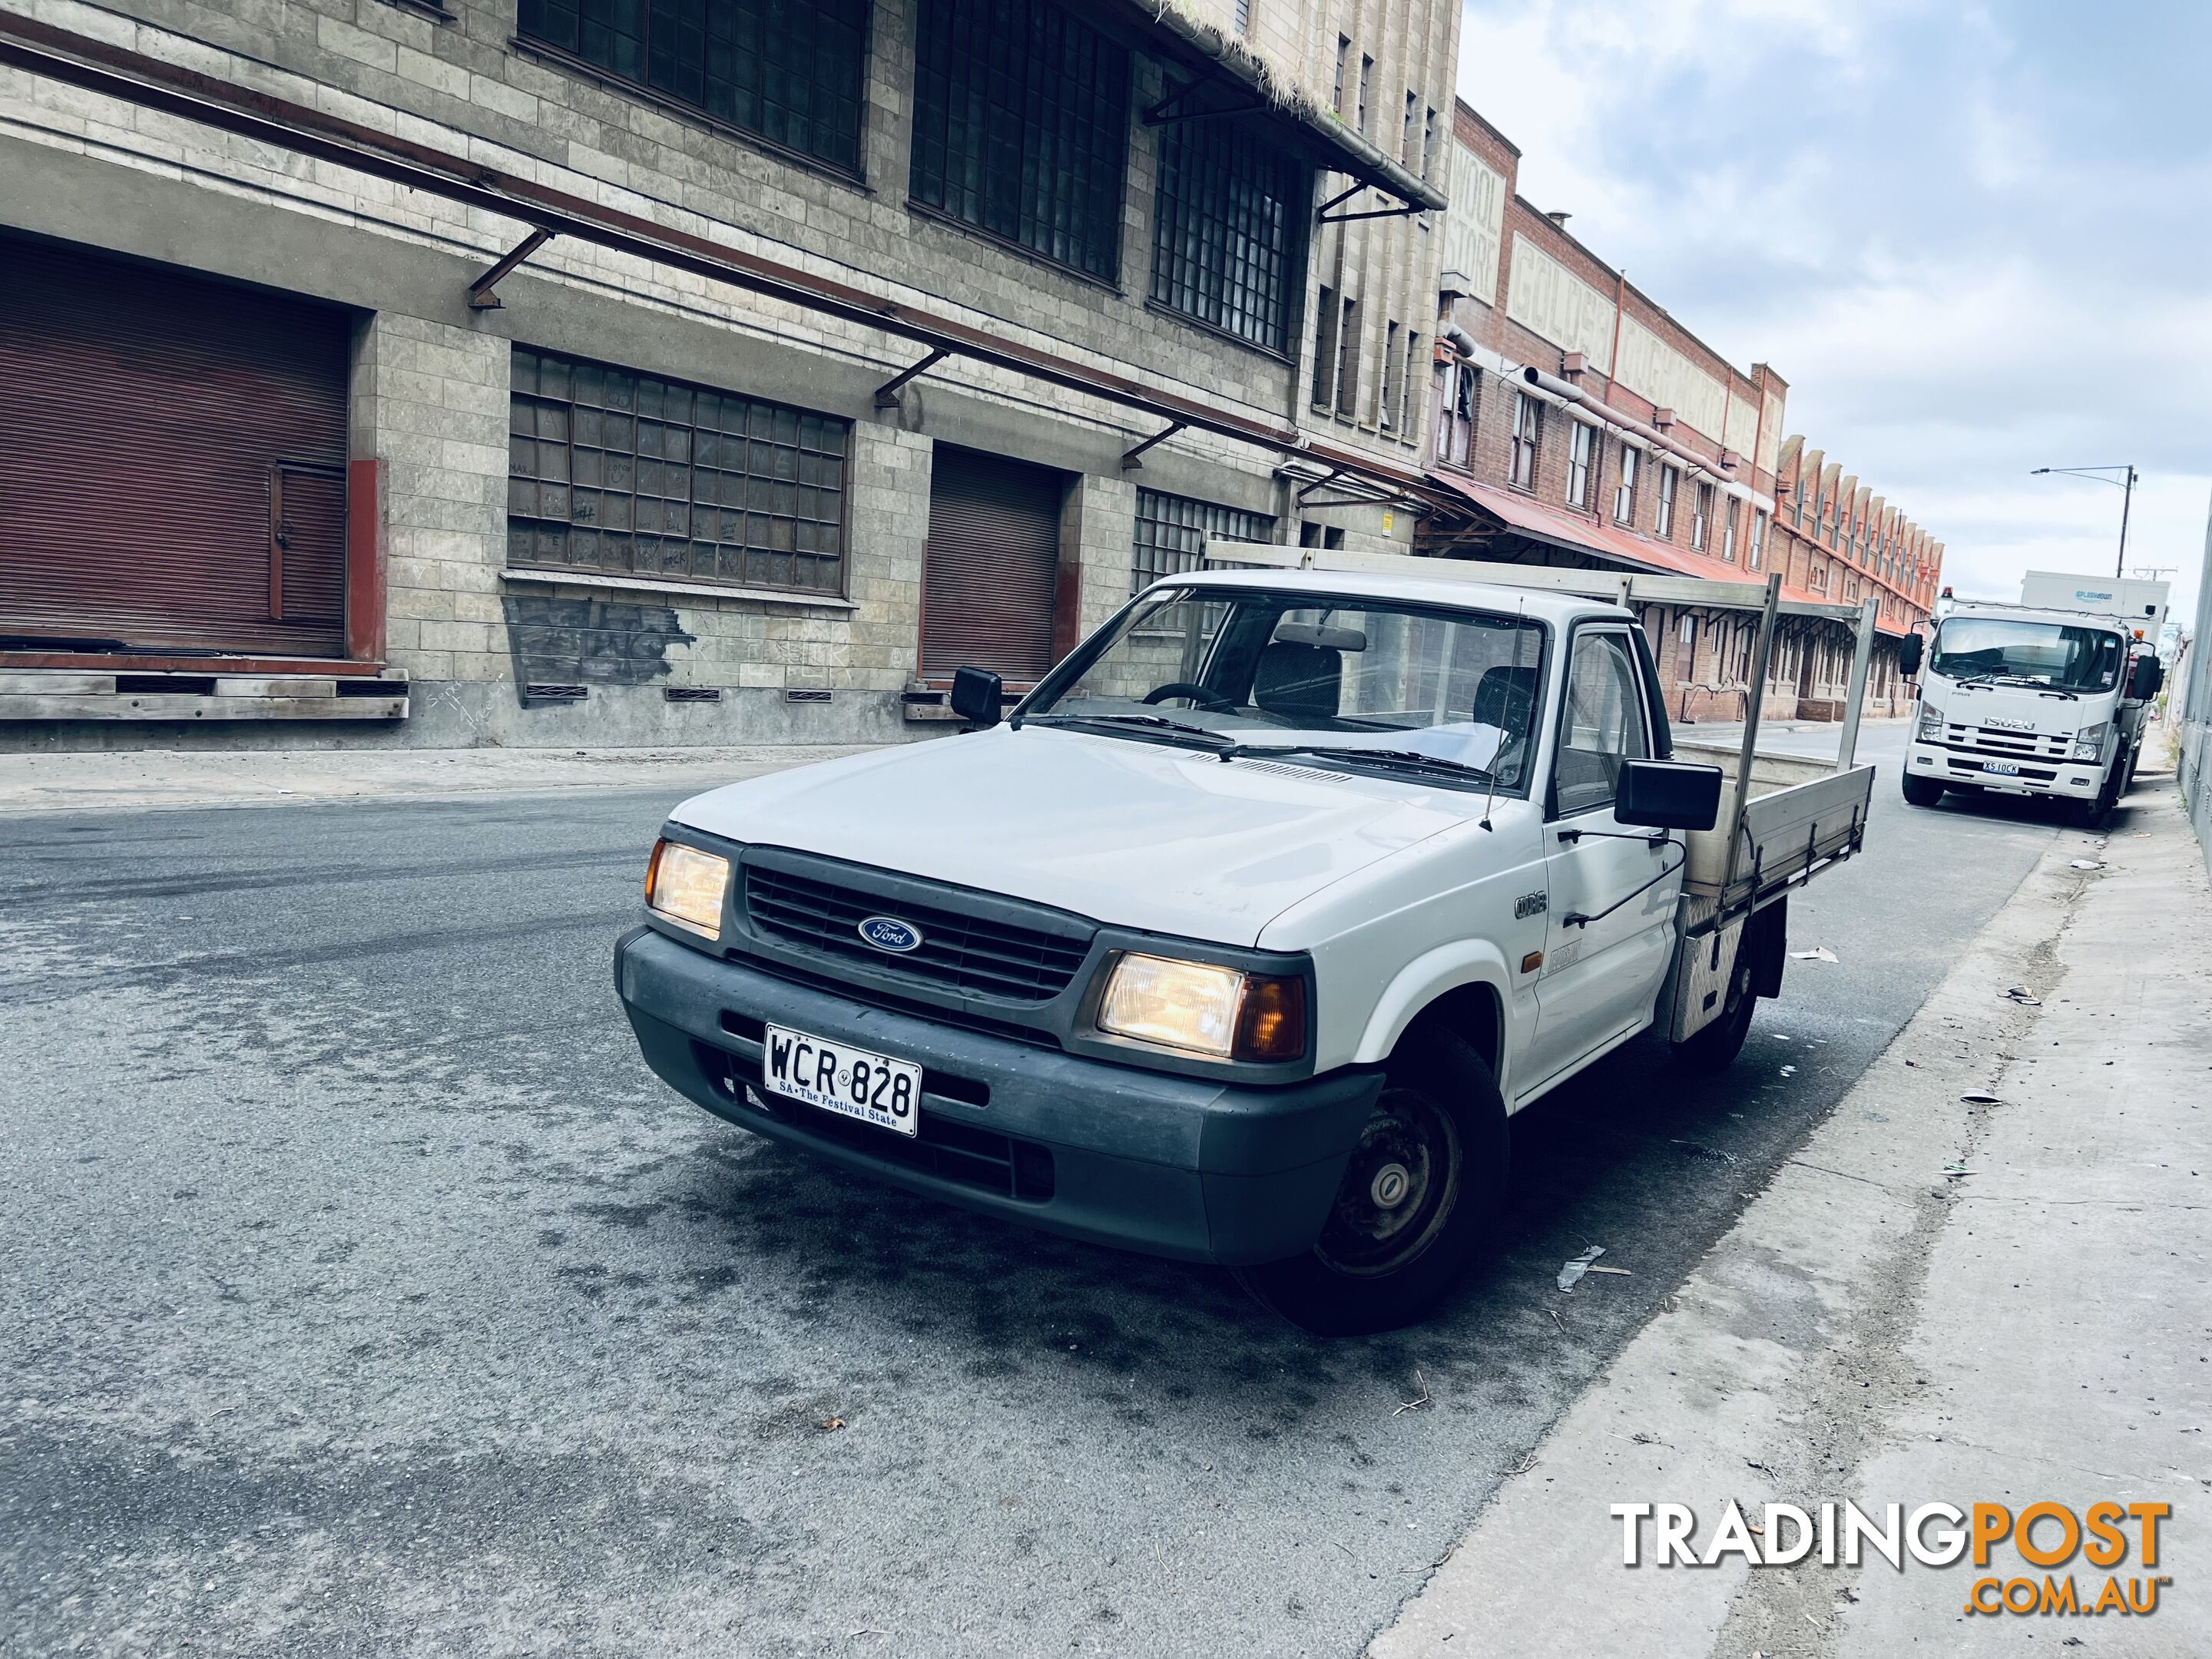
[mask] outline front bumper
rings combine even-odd
[[[2061,761],[2041,757],[2014,757],[1970,751],[1946,745],[1911,740],[1905,763],[1906,775],[1933,779],[1956,787],[1981,787],[2075,799],[2094,799],[2105,778],[2106,768],[2102,762]],[[2018,766],[2018,775],[1990,772],[1985,761]]]
[[[917,1193],[1073,1237],[1176,1259],[1244,1266],[1301,1254],[1319,1236],[1348,1157],[1382,1083],[1380,1072],[1347,1069],[1282,1087],[1249,1088],[1081,1058],[1051,1048],[875,1006],[688,947],[642,926],[622,936],[614,952],[617,989],[648,1065],[680,1093],[728,1121]],[[911,1139],[758,1091],[763,1021],[919,1063],[924,1067],[921,1136]]]

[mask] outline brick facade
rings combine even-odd
[[[1869,707],[1895,711],[1895,639],[1926,618],[1936,590],[1942,547],[1856,481],[1828,477],[1826,542],[1796,522],[1802,476],[1817,481],[1820,458],[1784,428],[1788,383],[1768,364],[1738,369],[1576,239],[1564,215],[1549,215],[1516,193],[1519,149],[1463,102],[1455,106],[1454,213],[1489,214],[1473,231],[1447,237],[1455,254],[1479,269],[1445,270],[1434,388],[1434,477],[1474,499],[1466,513],[1438,512],[1422,527],[1421,550],[1440,556],[1652,569],[1750,581],[1781,569],[1790,598],[1842,602],[1878,592],[1883,600]],[[1650,607],[1644,619],[1678,718],[1736,719],[1745,705],[1752,629],[1741,613]],[[1782,628],[1764,702],[1772,717],[1840,718],[1850,657],[1839,628],[1796,619]],[[1446,422],[1465,374],[1474,376],[1472,433],[1456,440]],[[1532,417],[1537,427],[1534,466],[1516,467],[1515,438]],[[1577,428],[1588,428],[1587,455],[1577,455]],[[1526,368],[1540,369],[1551,384],[1529,386]]]

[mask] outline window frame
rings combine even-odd
[[[1570,418],[1565,501],[1578,510],[1589,511],[1595,456],[1599,447],[1597,429],[1588,422]]]
[[[842,416],[807,409],[716,386],[516,342],[509,345],[509,362],[526,353],[542,365],[548,359],[563,367],[571,376],[565,398],[535,389],[521,390],[511,371],[508,385],[509,443],[508,493],[501,508],[506,567],[518,570],[687,582],[737,592],[753,591],[808,599],[847,599],[852,579],[852,467],[856,422]],[[640,455],[635,428],[642,420],[672,428],[677,422],[642,415],[638,389],[644,381],[681,389],[691,398],[684,501],[693,530],[699,509],[741,511],[748,520],[756,514],[749,501],[740,510],[721,501],[702,502],[697,496],[701,432],[733,437],[721,428],[702,428],[697,422],[697,399],[702,394],[745,407],[746,470],[718,466],[710,469],[717,477],[744,479],[748,498],[756,483],[767,484],[771,501],[779,484],[790,485],[795,508],[799,490],[835,489],[838,514],[834,520],[765,509],[758,515],[770,521],[787,519],[794,526],[791,549],[756,548],[749,542],[733,544],[688,532],[680,538],[638,527],[636,505],[640,501],[673,501],[677,497],[641,490],[642,463],[655,459]],[[578,369],[623,377],[629,382],[630,483],[627,491],[577,483],[577,411],[579,405],[574,377]],[[627,567],[547,560],[534,552],[518,558],[514,544],[514,526],[559,526],[572,533],[580,525],[574,516],[574,493],[580,487],[605,496],[625,495],[631,504],[628,524],[618,530],[630,550]],[[682,540],[695,550],[704,540],[715,547],[718,568],[728,548],[737,549],[742,576],[640,568],[635,550],[641,538],[656,542]],[[757,411],[765,410],[771,423],[784,415],[794,417],[794,441],[786,446],[771,432],[766,441],[772,450],[791,449],[796,457],[789,480],[753,471],[750,465],[756,440],[751,428]],[[766,558],[788,558],[795,573],[801,560],[834,563],[834,586],[755,578],[750,572],[756,551]],[[805,479],[807,455],[829,456],[828,449],[807,449],[804,423],[811,420],[842,432],[833,486]],[[556,403],[567,410],[567,436],[556,440],[516,431],[516,405],[526,399],[532,408]],[[562,442],[567,477],[550,480],[541,472],[516,472],[516,442]],[[541,512],[518,513],[514,507],[515,483],[552,484],[568,492],[568,518],[562,519]],[[835,524],[836,548],[834,556],[797,546],[799,523]],[[623,452],[601,443],[585,447],[588,453],[618,456]],[[605,535],[605,523],[584,526]],[[612,405],[595,405],[604,413]]]
[[[1700,479],[1693,483],[1690,549],[1694,551],[1705,552],[1710,543],[1711,511],[1715,486]]]
[[[1682,468],[1663,460],[1660,465],[1660,476],[1655,517],[1655,532],[1660,539],[1672,543]]]
[[[1136,491],[1132,532],[1131,593],[1133,598],[1154,582],[1199,573],[1203,564],[1202,542],[1216,538],[1214,530],[1204,520],[1209,515],[1231,515],[1265,526],[1266,535],[1255,538],[1224,536],[1218,538],[1243,544],[1273,545],[1278,520],[1274,515],[1139,485]],[[1170,548],[1156,535],[1149,544],[1141,538],[1142,529],[1147,524],[1198,532],[1201,541],[1201,551],[1189,556],[1188,550]],[[1181,569],[1160,568],[1147,575],[1142,568],[1139,555],[1144,550],[1173,557],[1191,556],[1194,562]],[[1195,522],[1187,523],[1145,513],[1148,504],[1169,503],[1176,507],[1194,509]]]
[[[1553,723],[1552,745],[1545,786],[1545,821],[1549,823],[1598,811],[1612,812],[1618,805],[1619,786],[1606,800],[1563,811],[1559,800],[1559,768],[1568,746],[1566,731],[1577,656],[1585,637],[1614,638],[1626,662],[1633,702],[1643,739],[1642,755],[1623,757],[1623,760],[1654,757],[1656,725],[1648,687],[1629,634],[1635,624],[1607,617],[1579,620],[1570,626],[1561,654],[1559,694]]]
[[[1613,522],[1632,528],[1635,518],[1638,478],[1642,468],[1643,453],[1623,439],[1620,444],[1620,459],[1613,505]]]
[[[1315,170],[1304,158],[1268,143],[1261,131],[1241,118],[1175,123],[1160,140],[1154,175],[1147,307],[1280,362],[1294,363],[1304,325],[1304,287],[1310,252]],[[1279,202],[1280,260],[1267,275],[1273,282],[1273,295],[1264,295],[1250,275],[1261,270],[1265,240],[1250,234],[1248,204],[1261,194]],[[1194,251],[1170,250],[1169,239],[1176,228],[1218,228],[1224,241],[1201,241]],[[1272,304],[1278,313],[1265,338],[1232,321]],[[1211,316],[1181,303],[1187,292],[1214,305],[1221,315]],[[1171,185],[1187,184],[1197,179],[1205,191],[1170,195]],[[1276,170],[1272,179],[1255,178],[1255,171],[1272,163]],[[1200,167],[1218,167],[1218,176],[1200,176]],[[1194,167],[1190,146],[1201,146]]]
[[[1396,319],[1386,319],[1384,339],[1382,350],[1382,370],[1375,412],[1375,423],[1378,433],[1396,434],[1395,421],[1402,394],[1400,344],[1401,325]]]
[[[1475,364],[1456,357],[1438,368],[1443,378],[1434,449],[1437,465],[1471,471],[1474,457],[1474,433],[1480,409],[1481,369]]]
[[[1543,407],[1541,401],[1516,388],[1514,419],[1509,456],[1509,486],[1533,495],[1535,488],[1542,441]]]
[[[1045,122],[1030,118],[1029,105],[1040,98],[1046,83],[1025,79],[1018,120],[1022,143],[1013,153],[1012,185],[993,166],[1005,161],[992,120],[1012,113],[1005,106],[985,101],[975,146],[955,155],[951,135],[963,127],[955,111],[964,91],[971,103],[981,100],[976,84],[997,85],[993,66],[960,51],[961,22],[988,21],[994,0],[921,0],[915,9],[907,204],[910,211],[1089,283],[1122,292],[1129,177],[1131,94],[1136,72],[1134,53],[1117,37],[1092,25],[1082,11],[1053,0],[1033,14],[1057,12],[1062,30],[1079,29],[1091,38],[1094,64],[1118,63],[1119,95],[1093,98],[1097,112],[1111,112],[1111,156],[1097,148],[1085,151],[1086,159],[1112,170],[1110,191],[1099,184],[1037,203],[1025,185],[1042,160],[1031,142]],[[925,120],[924,79],[938,76],[933,23],[942,20],[948,58],[943,128]],[[1080,258],[1067,258],[1050,247],[1051,234],[1065,222],[1069,240],[1081,246]],[[1008,193],[1015,204],[1012,231],[986,218]],[[1063,104],[1054,109],[1073,126],[1088,128],[1082,108]],[[1093,205],[1100,206],[1100,217],[1078,232],[1073,226]],[[1028,53],[1023,66],[1055,73],[1039,54]],[[977,204],[973,216],[952,198],[971,193]],[[941,163],[933,169],[925,154],[931,146],[942,148]],[[1057,84],[1090,90],[1094,83],[1064,76]],[[969,191],[959,169],[972,165],[975,182]],[[1028,240],[1031,223],[1040,227],[1040,240]],[[1111,76],[1097,92],[1115,93]],[[972,77],[964,82],[952,79],[957,70]]]
[[[582,49],[582,21],[579,5],[577,45],[572,46],[526,27],[521,6],[517,8],[508,47],[526,57],[535,58],[720,135],[755,147],[799,167],[866,188],[872,106],[868,82],[874,60],[876,8],[872,3],[862,5],[855,67],[855,119],[851,163],[792,144],[644,79],[633,77],[586,56]],[[651,6],[644,8],[647,33],[640,37],[640,57],[649,74]]]

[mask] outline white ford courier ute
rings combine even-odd
[[[1168,578],[1138,596],[1001,719],[998,677],[964,669],[953,702],[977,729],[724,787],[678,806],[652,854],[644,921],[618,942],[614,977],[647,1061],[673,1087],[721,1118],[909,1190],[1086,1240],[1236,1267],[1261,1297],[1310,1330],[1337,1334],[1395,1327],[1423,1315],[1468,1264],[1505,1179],[1508,1115],[1656,1023],[1694,1065],[1725,1065],[1741,1046],[1755,996],[1779,992],[1785,891],[1859,846],[1871,770],[1846,769],[1751,802],[1750,744],[1723,834],[1723,770],[1676,759],[1644,633],[1622,605],[1548,589],[1360,570],[1247,569]]]

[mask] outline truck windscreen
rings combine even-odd
[[[2117,683],[2124,654],[2119,635],[2097,628],[2002,618],[1954,617],[1942,623],[1930,665],[1935,673],[1954,680],[1986,679],[2002,683],[2037,684],[2076,692],[2108,690]]]
[[[1240,752],[1325,753],[1337,762],[1464,774],[1506,792],[1525,788],[1545,638],[1541,625],[1522,618],[1377,599],[1243,589],[1155,590],[1053,672],[1021,709],[1021,720],[1044,725],[1078,723],[1120,736],[1207,739]]]

